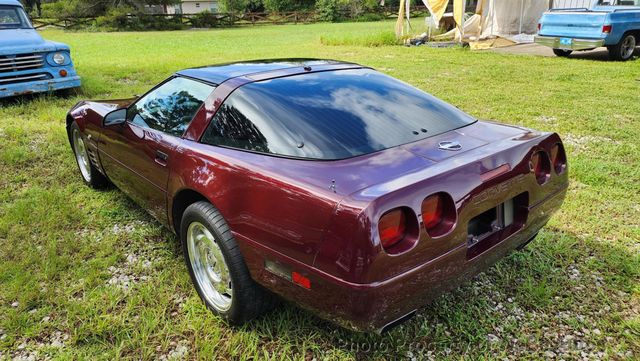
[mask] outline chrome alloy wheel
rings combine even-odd
[[[83,177],[87,182],[91,182],[91,166],[90,162],[84,141],[78,129],[74,129],[72,136],[74,150],[77,162],[80,170]]]
[[[627,36],[624,40],[622,45],[621,48],[622,58],[625,59],[631,58],[635,50],[636,46],[636,40],[634,36]]]
[[[228,311],[232,303],[232,285],[230,273],[221,250],[215,238],[209,230],[201,222],[192,222],[189,226],[187,232],[187,243],[190,263],[197,282],[205,300],[217,310],[223,312]]]

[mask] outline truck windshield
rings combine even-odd
[[[4,6],[0,5],[0,30],[7,29],[28,29],[32,28],[32,27],[25,12],[21,7],[13,6]]]

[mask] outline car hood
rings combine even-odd
[[[32,29],[2,29],[0,32],[0,55],[11,55],[24,53],[47,52],[54,51],[69,50],[69,46],[65,44],[44,40],[36,30]]]

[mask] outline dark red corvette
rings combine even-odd
[[[78,103],[67,117],[68,134],[84,181],[95,188],[113,183],[181,237],[187,266],[198,292],[209,308],[234,324],[254,318],[273,304],[273,292],[344,326],[360,330],[381,331],[407,318],[437,295],[487,267],[511,251],[529,243],[562,203],[568,184],[566,157],[559,135],[481,121],[417,89],[364,66],[332,61],[297,59],[247,62],[191,69],[178,72],[139,99]]]

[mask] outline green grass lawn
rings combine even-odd
[[[471,52],[467,50],[393,46],[359,47],[359,37],[369,44],[373,34],[392,30],[393,23],[357,23],[279,26],[203,31],[131,33],[68,33],[53,30],[42,32],[45,37],[70,44],[83,85],[80,95],[71,97],[39,96],[0,103],[0,360],[17,356],[58,359],[314,359],[493,359],[639,359],[640,351],[640,60],[622,63]],[[339,59],[367,64],[431,93],[476,116],[559,133],[565,141],[570,163],[571,183],[565,204],[530,247],[501,261],[489,271],[422,310],[413,320],[383,336],[353,334],[288,304],[247,326],[233,329],[205,309],[191,285],[176,238],[116,189],[96,192],[83,185],[67,141],[64,126],[65,113],[80,99],[128,97],[142,92],[181,68],[238,60],[277,57],[314,57]]]

